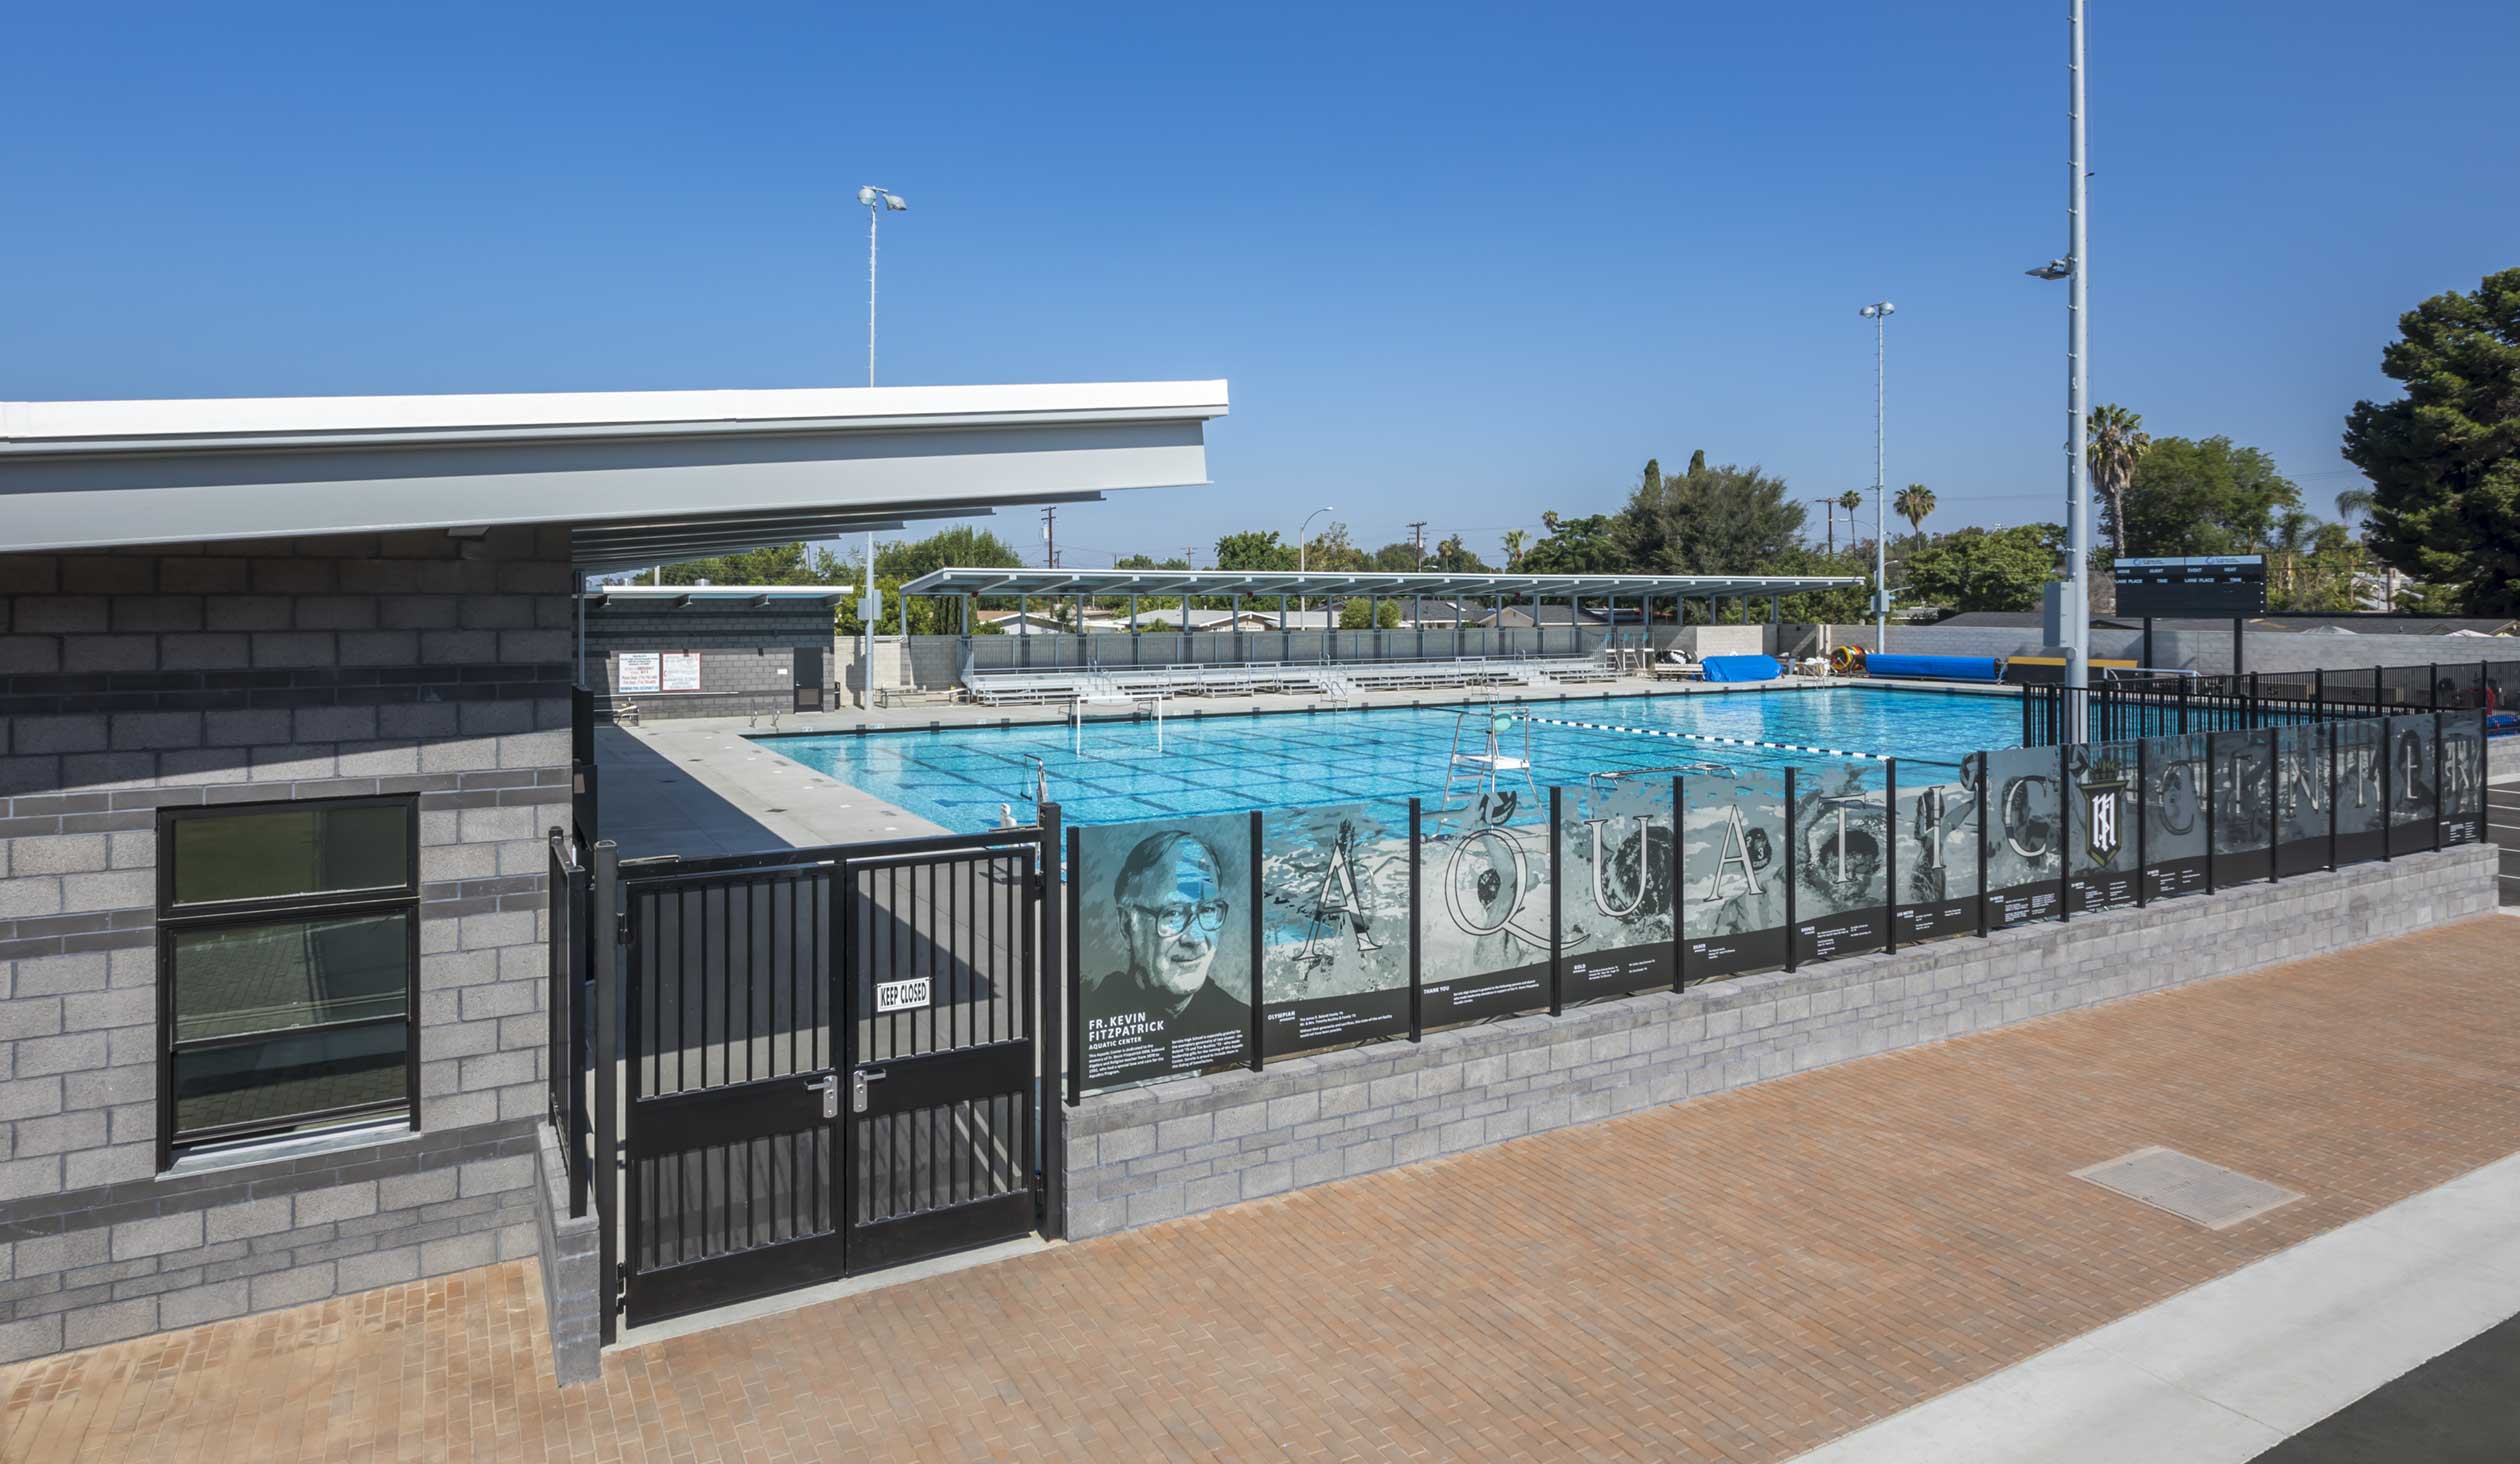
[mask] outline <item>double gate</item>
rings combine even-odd
[[[1042,829],[719,858],[623,861],[618,867],[621,1086],[620,1303],[634,1325],[1027,1234],[1039,1224],[1045,1181],[1039,998],[1045,861]]]

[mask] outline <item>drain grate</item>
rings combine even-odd
[[[2075,1176],[2211,1229],[2228,1228],[2302,1198],[2301,1194],[2171,1149],[2153,1146],[2075,1172]]]

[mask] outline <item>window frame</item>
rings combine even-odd
[[[162,1173],[187,1153],[262,1138],[294,1138],[315,1126],[366,1117],[405,1116],[417,1129],[420,1092],[420,812],[416,793],[305,799],[280,798],[215,805],[160,805],[156,828],[157,1065],[157,1162]],[[402,914],[405,924],[405,1007],[399,1015],[364,1017],[178,1041],[175,943],[184,934],[249,925],[389,914]],[[213,819],[304,811],[320,819],[329,810],[392,806],[405,812],[406,879],[401,886],[178,904],[175,893],[177,825]],[[175,1103],[175,1072],[178,1056],[264,1042],[293,1035],[347,1031],[394,1024],[405,1028],[404,1091],[400,1099],[294,1112],[283,1119],[255,1119],[178,1133]]]

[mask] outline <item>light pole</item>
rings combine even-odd
[[[869,208],[868,382],[870,389],[876,383],[876,327],[877,227],[882,211],[906,211],[906,202],[890,191],[872,186],[862,186],[856,194],[858,203]],[[862,625],[861,678],[863,707],[871,709],[875,621],[880,612],[876,599],[875,576],[875,537],[871,531],[865,535],[864,592],[859,606]],[[905,638],[909,628],[905,610]]]
[[[1886,582],[1886,541],[1884,509],[1885,485],[1884,453],[1885,353],[1886,319],[1895,312],[1895,305],[1886,300],[1862,307],[1859,313],[1876,324],[1876,473],[1873,490],[1876,513],[1876,652],[1886,651],[1886,623],[1889,598]]]
[[[897,195],[879,187],[865,186],[857,190],[857,202],[869,208],[869,298],[868,321],[868,386],[874,386],[876,379],[876,321],[877,227],[882,211],[906,211],[906,202]]]
[[[2088,553],[2090,529],[2087,474],[2088,320],[2087,278],[2088,270],[2084,34],[2084,0],[2069,0],[2069,254],[2026,272],[2037,279],[2069,281],[2067,546],[2065,582],[2060,588],[2059,609],[2066,655],[2063,741],[2085,741],[2089,675]]]
[[[1323,514],[1335,511],[1331,506],[1325,506],[1316,510],[1303,521],[1298,533],[1299,575],[1306,570],[1307,535],[1310,523]],[[1298,614],[1304,613],[1304,597],[1299,593],[1297,603]]]

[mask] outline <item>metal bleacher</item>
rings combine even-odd
[[[1583,656],[1471,657],[1379,662],[1250,662],[1026,670],[964,670],[962,687],[972,700],[989,705],[1091,702],[1101,700],[1250,695],[1264,693],[1324,696],[1344,704],[1363,692],[1511,686],[1530,689],[1614,681],[1623,671],[1611,655],[1597,653]]]

